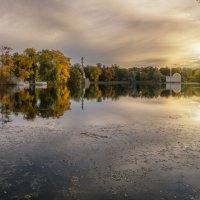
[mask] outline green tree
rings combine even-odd
[[[128,79],[130,83],[132,83],[136,82],[136,76],[137,76],[136,72],[132,71],[131,72],[130,70]]]
[[[96,63],[97,67],[101,68],[102,67],[102,63],[97,63],[97,65]]]
[[[115,74],[114,69],[111,67],[106,67],[105,70],[105,77],[106,81],[111,81],[113,78]]]
[[[198,70],[195,70],[194,79],[195,81],[200,82],[200,69],[196,69]]]
[[[193,81],[193,71],[195,71],[191,68],[183,68],[181,74],[183,83],[184,82]]]
[[[158,68],[155,68],[155,69],[153,73],[153,80],[157,82],[161,82],[162,78],[162,75]]]
[[[81,69],[78,67],[71,67],[70,70],[70,77],[68,81],[69,86],[71,87],[80,88],[82,83],[82,78]]]
[[[129,74],[128,69],[116,67],[113,68],[114,72],[114,80],[117,81],[127,81],[129,78]]]
[[[170,69],[167,67],[163,67],[165,68],[160,68],[160,73],[161,71],[162,75],[166,76],[170,76]]]

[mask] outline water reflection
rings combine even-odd
[[[36,116],[39,116],[43,118],[55,117],[59,117],[63,115],[65,111],[69,109],[70,107],[70,92],[68,88],[66,87],[59,87],[59,88],[37,89],[30,89],[20,90],[15,88],[7,90],[1,91],[0,99],[1,107],[2,120],[1,121],[5,123],[9,121],[9,116],[11,113],[15,115],[22,113],[25,119],[30,120],[32,120],[36,118]]]
[[[165,85],[93,85],[87,89],[61,87],[57,88],[20,90],[15,88],[5,89],[0,89],[1,120],[4,126],[0,131],[0,159],[1,163],[0,170],[0,199],[85,199],[89,200],[98,197],[97,199],[175,199],[199,199],[199,168],[200,164],[199,155],[199,122],[192,118],[199,120],[200,87],[196,85],[183,85],[180,91],[167,90]],[[85,110],[81,112],[81,105]],[[24,122],[22,116],[28,121]]]
[[[1,120],[4,124],[11,121],[10,116],[13,113],[16,117],[19,113],[23,114],[24,119],[29,120],[34,120],[37,116],[43,118],[58,118],[62,116],[66,111],[70,109],[70,98],[75,101],[82,103],[82,108],[84,108],[84,100],[94,100],[100,102],[108,100],[117,101],[121,97],[126,96],[134,98],[156,98],[161,97],[165,98],[172,97],[176,98],[185,97],[194,97],[192,96],[200,97],[200,87],[196,85],[182,85],[181,90],[175,91],[171,90],[165,85],[91,85],[90,88],[85,89],[79,88],[68,88],[64,86],[56,88],[38,89],[32,89],[34,88],[20,90],[22,89],[12,88],[7,89],[3,88],[0,88],[0,96]]]

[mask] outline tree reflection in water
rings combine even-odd
[[[16,115],[20,113],[22,113],[25,119],[30,120],[32,120],[39,116],[43,118],[47,118],[52,117],[57,118],[63,115],[65,111],[69,109],[70,107],[70,92],[68,88],[66,87],[59,87],[59,88],[37,89],[30,89],[11,91],[7,91],[1,92],[0,100],[1,106],[2,107],[1,112],[2,116],[5,115],[5,111],[8,113],[12,113]]]
[[[171,92],[167,90],[165,85],[92,85],[83,92],[82,87],[72,88],[68,88],[64,86],[56,88],[38,89],[33,88],[21,90],[15,88],[11,89],[6,89],[0,88],[0,102],[1,122],[4,123],[10,122],[11,120],[9,116],[12,114],[17,115],[21,113],[25,119],[29,120],[33,120],[37,117],[48,118],[58,118],[62,116],[66,111],[70,109],[70,98],[75,101],[82,102],[83,98],[87,100],[96,100],[97,102],[101,102],[109,99],[113,101],[117,100],[121,97],[126,96],[136,98],[152,98],[165,97],[163,98],[174,97],[178,98],[181,97],[189,97],[196,96],[200,97],[200,87],[188,85],[183,85],[182,89],[179,93]]]

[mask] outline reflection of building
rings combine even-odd
[[[172,83],[167,83],[166,86],[166,90],[169,90],[174,92],[175,93],[180,93],[181,91],[181,83],[177,83],[173,82],[175,83],[170,82]]]
[[[169,83],[181,83],[181,75],[179,73],[175,73],[172,77],[172,75],[168,76],[166,76],[166,82]]]
[[[30,87],[30,86],[29,82],[25,81],[26,82],[22,81],[18,81],[20,82],[17,82],[17,85],[19,89],[25,89]]]
[[[172,90],[174,93],[180,93],[181,91],[181,75],[179,73],[175,73],[172,77],[171,68],[170,70],[170,76],[166,76],[166,90],[170,90],[170,94],[172,94]]]
[[[90,83],[89,79],[85,78],[83,78],[82,81],[82,87],[85,88],[89,88],[90,84]]]
[[[47,82],[35,82],[34,86],[35,84],[35,88],[37,88],[46,89],[47,87]]]

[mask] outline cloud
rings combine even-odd
[[[5,0],[0,0],[0,15],[1,19],[0,24],[0,44],[12,46],[17,51],[21,51],[27,47],[34,47],[38,49],[59,49],[72,58],[73,63],[79,62],[80,57],[84,56],[87,63],[93,64],[100,62],[107,64],[117,63],[127,67],[135,65],[164,65],[176,63],[185,64],[191,64],[190,58],[194,56],[193,46],[200,42],[200,7],[195,0],[171,0],[167,1],[161,0],[143,0],[139,1],[135,0],[87,0],[83,1],[79,0],[74,1],[70,0]],[[196,59],[192,59],[198,61],[198,54]]]

